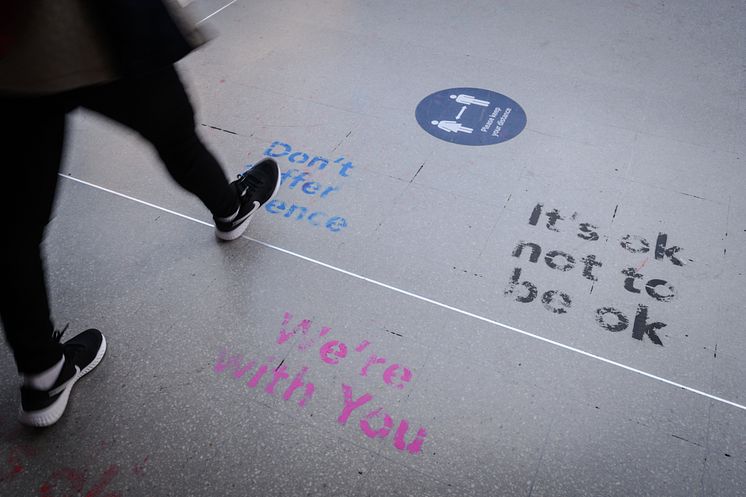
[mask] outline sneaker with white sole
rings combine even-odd
[[[238,179],[231,183],[238,192],[240,203],[238,210],[231,216],[227,218],[215,218],[215,231],[217,238],[228,241],[237,239],[245,232],[251,219],[256,212],[273,198],[279,189],[281,181],[281,172],[277,163],[271,159],[264,159],[259,162],[242,174],[238,175]]]
[[[23,424],[35,427],[45,427],[56,423],[61,417],[66,409],[72,388],[78,380],[98,365],[106,352],[106,341],[100,331],[93,329],[88,329],[62,344],[64,360],[59,376],[52,386],[46,390],[39,390],[27,385],[21,386],[21,397],[20,420]],[[55,332],[55,339],[59,340],[63,332]]]

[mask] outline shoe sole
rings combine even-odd
[[[65,411],[67,406],[72,388],[78,380],[87,374],[99,364],[104,357],[107,347],[105,338],[102,334],[102,342],[95,357],[88,366],[74,375],[68,382],[64,390],[56,401],[46,408],[38,411],[28,412],[20,410],[20,422],[26,425],[34,427],[48,427],[55,423],[61,418]]]
[[[275,165],[277,169],[277,182],[272,194],[264,203],[259,205],[246,219],[244,222],[232,230],[227,232],[218,230],[215,226],[215,234],[218,239],[225,241],[232,241],[240,237],[246,230],[253,217],[261,208],[272,200],[278,192],[281,185],[281,170],[278,164],[275,161]]]
[[[263,205],[259,205],[244,221],[231,231],[222,231],[215,228],[215,234],[217,238],[223,241],[232,241],[238,238],[245,232],[253,217],[256,213]]]

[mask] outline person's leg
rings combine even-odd
[[[0,312],[6,339],[13,351],[19,372],[31,375],[46,370],[61,360],[63,347],[54,339],[40,245],[52,211],[63,145],[65,125],[65,111],[58,104],[46,105],[42,99],[0,99],[3,117],[0,121],[0,146],[6,159],[3,164],[0,182],[0,209],[9,225],[4,228],[7,234],[0,246]]]
[[[178,184],[198,197],[215,217],[228,217],[238,209],[239,199],[236,190],[230,186],[220,165],[198,137],[195,127],[193,108],[175,69],[170,66],[144,76],[128,78],[109,84],[87,90],[82,102],[83,106],[100,113],[135,130],[152,143],[171,175]]]
[[[27,425],[40,427],[52,425],[64,414],[73,385],[84,375],[91,371],[102,359],[106,350],[106,340],[98,330],[89,329],[60,344],[62,332],[55,334],[51,320],[41,247],[45,229],[52,212],[63,146],[66,114],[75,104],[77,93],[71,92],[60,95],[30,99],[0,99],[3,117],[0,123],[0,147],[9,159],[3,163],[0,185],[0,207],[6,219],[7,236],[0,245],[0,310],[5,336],[13,352],[18,370],[22,374],[20,421]]]

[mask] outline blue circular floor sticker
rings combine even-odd
[[[506,96],[493,91],[476,88],[451,88],[433,93],[420,102],[416,110],[416,118],[420,126],[431,135],[445,141],[458,144],[475,146],[497,144],[511,139],[518,135],[525,127],[527,120],[525,112],[518,103]]]

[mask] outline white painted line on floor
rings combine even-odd
[[[242,236],[246,239],[263,246],[346,275],[372,284],[457,313],[532,338],[620,368],[646,377],[731,406],[746,411],[746,406],[658,376],[612,360],[511,326],[416,294],[337,267],[297,253],[247,236]],[[104,187],[60,173],[62,177],[88,186],[159,210],[210,227],[215,227],[211,224],[197,219]]]
[[[238,0],[232,0],[232,1],[216,11],[201,20],[196,22],[195,24],[198,25],[202,23],[212,17],[237,1]]]

